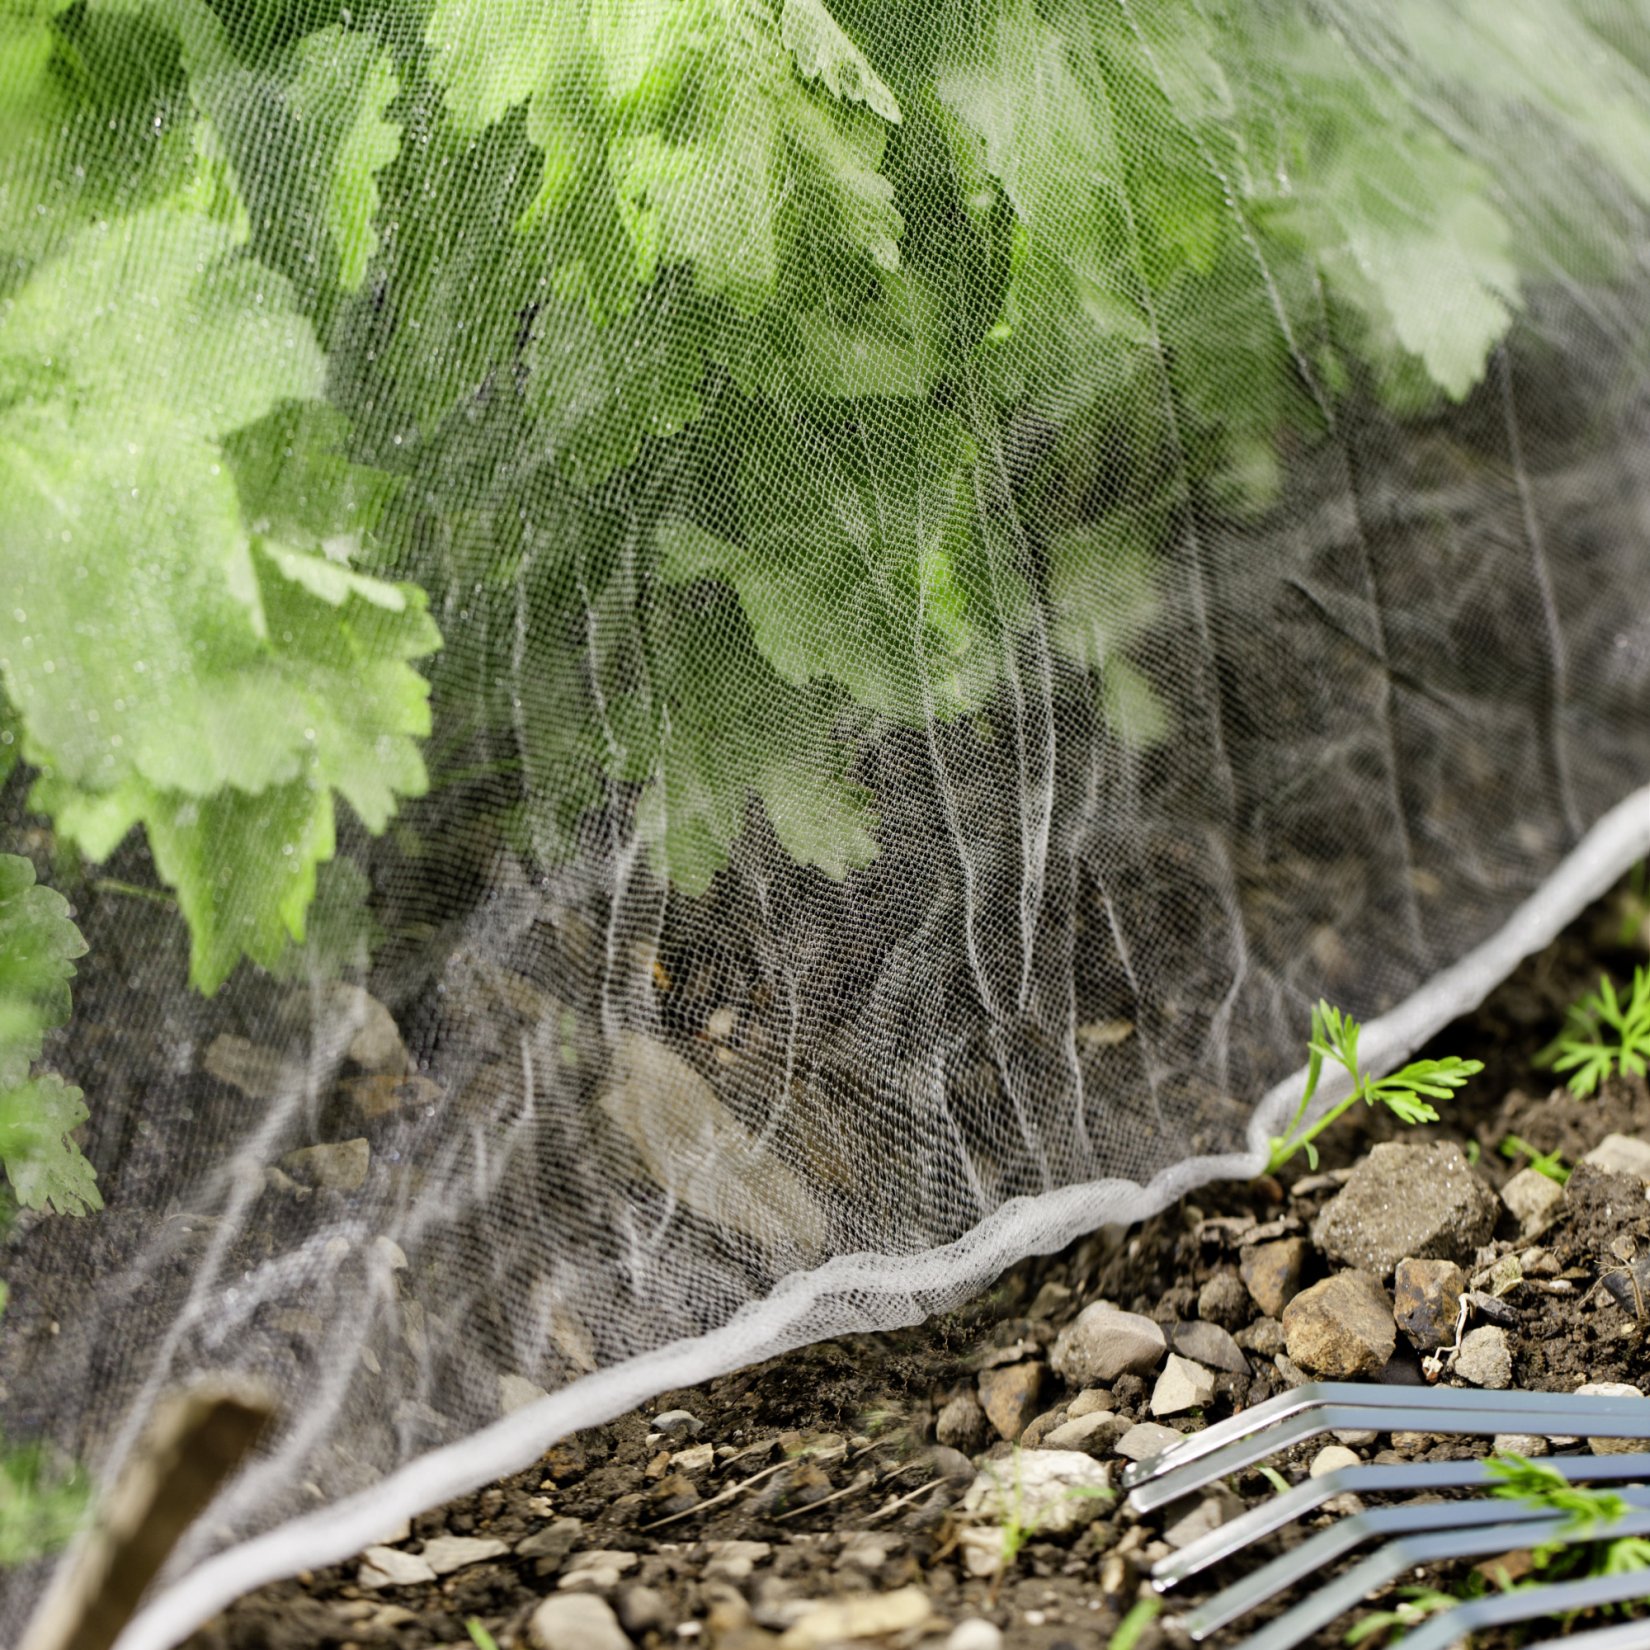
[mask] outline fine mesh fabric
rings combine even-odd
[[[1606,0],[9,0],[0,17],[0,845],[68,899],[87,948],[39,1065],[81,1089],[102,1210],[25,1209],[4,1240],[3,1429],[113,1480],[163,1396],[211,1373],[257,1377],[279,1398],[280,1424],[178,1551],[121,1650],[165,1650],[244,1587],[355,1552],[415,1510],[527,1463],[558,1437],[670,1389],[820,1336],[915,1321],[1014,1261],[1263,1161],[1320,996],[1368,1022],[1371,1059],[1402,1059],[1650,849],[1650,9]],[[0,1639],[16,1643],[53,1570],[41,1557],[0,1577]]]

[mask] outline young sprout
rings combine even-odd
[[[1483,1068],[1480,1061],[1454,1058],[1414,1061],[1392,1076],[1376,1079],[1361,1071],[1358,1055],[1360,1024],[1324,1000],[1313,1008],[1306,1085],[1297,1109],[1283,1135],[1272,1137],[1267,1172],[1275,1171],[1298,1151],[1304,1151],[1311,1168],[1319,1164],[1314,1139],[1357,1102],[1386,1105],[1401,1121],[1411,1125],[1436,1121],[1439,1115],[1429,1101],[1445,1099]],[[1325,1059],[1342,1067],[1352,1079],[1352,1092],[1318,1118],[1308,1123],[1307,1114],[1318,1087]]]
[[[1544,1153],[1516,1134],[1508,1134],[1501,1142],[1498,1149],[1502,1156],[1512,1159],[1522,1156],[1528,1159],[1528,1166],[1560,1185],[1567,1183],[1571,1172],[1559,1152]]]
[[[1650,967],[1638,966],[1624,1001],[1608,976],[1602,976],[1597,990],[1582,997],[1568,1009],[1563,1029],[1555,1040],[1536,1056],[1537,1065],[1567,1075],[1567,1086],[1578,1098],[1593,1094],[1604,1080],[1618,1073],[1645,1075],[1650,1057]]]

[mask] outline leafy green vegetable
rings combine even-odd
[[[1606,1079],[1619,1073],[1644,1076],[1650,1056],[1650,967],[1638,966],[1624,1000],[1608,976],[1601,976],[1598,988],[1570,1006],[1560,1035],[1537,1055],[1537,1063],[1567,1076],[1567,1087],[1580,1098],[1594,1093]]]
[[[40,1056],[44,1033],[68,1021],[73,960],[87,949],[61,895],[36,883],[32,864],[19,856],[0,855],[0,1156],[17,1202],[28,1208],[80,1215],[103,1206],[93,1169],[70,1136],[89,1115],[80,1091],[50,1073],[31,1076],[32,1065]]]
[[[1305,1151],[1309,1165],[1315,1169],[1319,1160],[1313,1140],[1357,1102],[1385,1105],[1401,1121],[1412,1126],[1437,1120],[1439,1114],[1429,1101],[1446,1099],[1484,1068],[1482,1062],[1451,1057],[1414,1061],[1388,1077],[1373,1079],[1360,1068],[1358,1050],[1361,1026],[1337,1008],[1321,1000],[1313,1009],[1307,1075],[1302,1098],[1285,1132],[1272,1140],[1267,1172],[1273,1172],[1298,1151]],[[1351,1092],[1321,1116],[1308,1122],[1308,1114],[1327,1060],[1339,1065],[1352,1080]]]

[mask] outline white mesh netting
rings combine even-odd
[[[1202,1178],[1252,1170],[1320,995],[1373,1022],[1365,1048],[1394,1060],[1476,999],[1650,845],[1650,13],[1602,0],[371,0],[14,0],[0,12],[0,777],[0,1150],[22,1211],[5,1246],[4,1430],[113,1476],[163,1393],[213,1370],[256,1374],[283,1398],[278,1432],[189,1537],[122,1650],[162,1650],[243,1587],[353,1552],[410,1511],[529,1461],[560,1433],[807,1338],[909,1320],[1099,1223],[1138,1218]],[[51,1570],[39,1557],[5,1576],[0,1636],[15,1640]],[[67,895],[86,945],[64,1017],[62,909],[24,880]],[[17,984],[51,952],[55,985],[31,999]]]

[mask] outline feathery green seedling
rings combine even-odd
[[[1414,1061],[1393,1075],[1376,1079],[1361,1071],[1358,1053],[1360,1024],[1324,1000],[1313,1008],[1307,1074],[1304,1092],[1286,1131],[1273,1139],[1266,1172],[1274,1172],[1300,1150],[1313,1168],[1319,1163],[1313,1140],[1357,1102],[1386,1105],[1402,1122],[1412,1125],[1436,1121],[1439,1114],[1429,1101],[1445,1099],[1483,1068],[1481,1062],[1452,1057]],[[1326,1059],[1342,1067],[1353,1080],[1350,1094],[1310,1123],[1306,1116],[1318,1087]]]
[[[1611,978],[1602,975],[1598,989],[1582,997],[1568,1009],[1564,1026],[1556,1039],[1536,1056],[1537,1065],[1566,1075],[1567,1087],[1579,1098],[1594,1093],[1605,1079],[1620,1073],[1644,1076],[1650,1056],[1650,967],[1638,966],[1624,1000],[1619,996]]]
[[[495,1638],[479,1619],[471,1617],[465,1622],[466,1630],[477,1650],[500,1650]]]
[[[1443,1590],[1423,1585],[1412,1585],[1398,1589],[1398,1602],[1390,1608],[1374,1611],[1357,1622],[1345,1633],[1343,1642],[1349,1646],[1356,1645],[1377,1633],[1392,1627],[1407,1629],[1418,1625],[1429,1617],[1454,1607],[1464,1601],[1462,1597]]]
[[[1502,1156],[1512,1160],[1522,1156],[1528,1159],[1528,1166],[1560,1185],[1566,1184],[1572,1171],[1564,1162],[1562,1154],[1558,1152],[1544,1153],[1516,1134],[1508,1134],[1501,1142],[1498,1149]]]
[[[1133,1650],[1148,1626],[1162,1610],[1162,1600],[1148,1596],[1138,1599],[1124,1615],[1108,1640],[1107,1650]]]
[[[1614,1492],[1570,1483],[1553,1466],[1512,1453],[1491,1458],[1487,1467],[1500,1480],[1490,1494],[1565,1516],[1566,1523],[1560,1538],[1532,1550],[1533,1567],[1542,1573],[1541,1583],[1583,1575],[1604,1576],[1650,1568],[1650,1540],[1633,1535],[1607,1539],[1607,1529],[1630,1509],[1624,1498]]]

